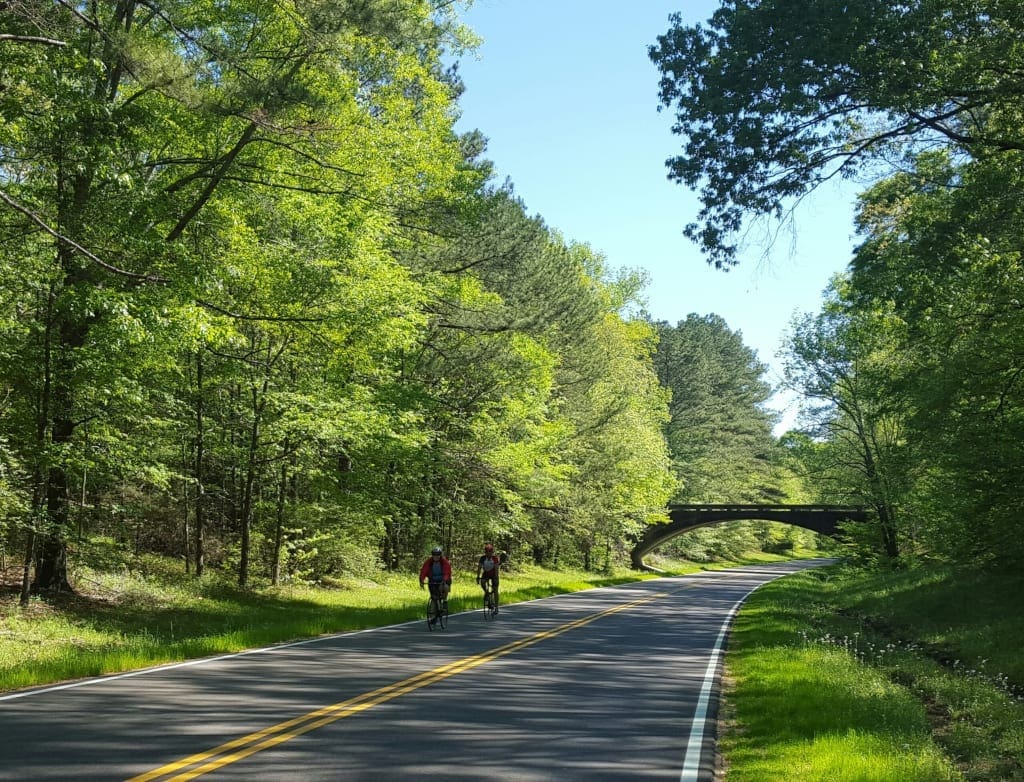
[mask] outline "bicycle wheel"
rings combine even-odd
[[[432,631],[433,630],[438,619],[439,613],[437,602],[435,598],[431,596],[428,600],[426,611],[426,616],[428,629]]]
[[[484,591],[483,602],[483,611],[485,620],[493,619],[494,615],[494,602],[492,589],[489,587]]]
[[[442,599],[440,603],[438,614],[438,623],[442,629],[447,629],[448,613],[448,603],[447,599]]]

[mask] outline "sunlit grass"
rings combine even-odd
[[[661,575],[670,576],[679,576],[704,571],[710,571],[726,569],[739,566],[763,564],[798,559],[808,559],[828,556],[819,550],[797,549],[784,556],[765,552],[751,552],[745,555],[734,559],[702,563],[695,562],[666,559],[650,554],[646,559],[647,564],[659,571]]]
[[[734,756],[736,763],[728,775],[729,782],[765,782],[769,780],[798,780],[802,782],[939,782],[962,779],[932,747],[895,747],[891,742],[872,733],[864,734],[850,730],[842,734],[821,734],[804,741],[776,743],[770,754],[760,756],[752,751],[737,751]]]
[[[794,574],[755,591],[736,620],[728,656],[727,726],[720,745],[729,765],[728,780],[941,780],[1003,781],[1024,779],[1024,703],[1008,684],[1007,677],[962,661],[944,659],[944,653],[960,650],[951,639],[971,639],[973,649],[1001,648],[1003,639],[990,637],[990,614],[1003,615],[1018,633],[1021,620],[1009,591],[991,588],[988,608],[952,615],[939,595],[923,597],[919,590],[968,590],[954,576],[863,573],[841,569]],[[942,655],[929,641],[911,641],[916,631],[930,640],[939,624],[945,627]]]
[[[786,586],[768,585],[754,594],[734,627],[728,660],[731,688],[729,718],[741,727],[723,735],[720,748],[729,761],[729,782],[773,779],[894,782],[955,780],[958,776],[933,743],[925,709],[916,698],[878,672],[861,665],[843,649],[800,644],[803,611],[788,589],[800,587],[797,575]]]

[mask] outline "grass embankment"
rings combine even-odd
[[[1024,780],[1024,624],[1019,601],[1024,579],[1020,574],[982,574],[933,569],[881,574],[836,567],[799,574],[773,582],[754,593],[739,614],[730,641],[721,751],[726,760],[728,782],[787,780],[834,782],[936,782],[963,779],[979,782]]]

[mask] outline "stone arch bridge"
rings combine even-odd
[[[839,521],[864,521],[867,517],[866,508],[853,506],[812,505],[702,504],[698,505],[669,505],[669,524],[652,524],[645,531],[631,553],[632,565],[638,569],[647,569],[643,558],[654,549],[677,535],[697,528],[733,520],[766,520],[786,523],[833,537],[837,535]]]

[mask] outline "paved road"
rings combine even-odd
[[[742,599],[760,584],[819,562],[782,563],[642,582],[507,606],[493,623],[477,612],[451,616],[447,632],[428,632],[424,622],[418,622],[0,697],[0,780],[274,780],[396,780],[416,777],[527,782],[587,780],[710,780],[717,678],[724,629]]]

